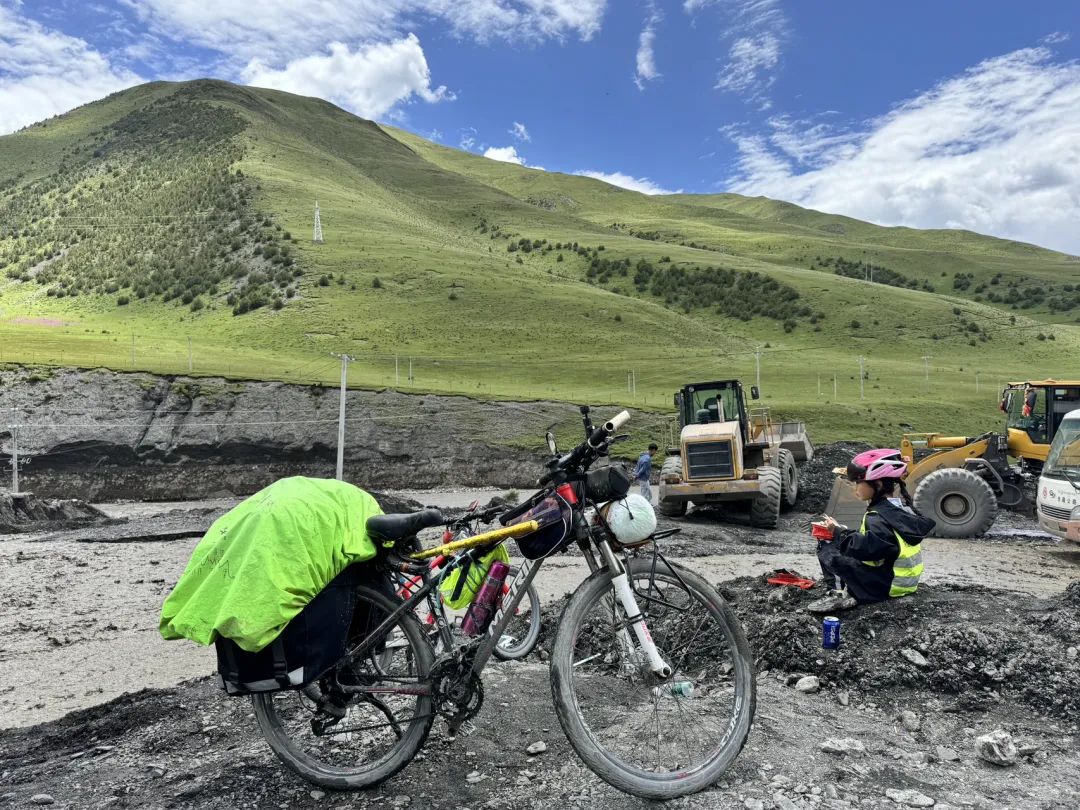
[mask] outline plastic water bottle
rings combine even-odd
[[[689,698],[693,697],[694,691],[694,686],[692,682],[684,680],[676,681],[673,680],[665,685],[654,687],[651,692],[656,696],[670,695],[676,697]]]
[[[510,568],[504,561],[494,561],[491,566],[480,590],[472,602],[461,625],[462,632],[467,636],[474,636],[478,635],[486,630],[495,612],[496,602]]]

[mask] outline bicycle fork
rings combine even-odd
[[[669,664],[660,656],[645,622],[624,567],[615,555],[608,542],[596,543],[607,567],[612,573],[612,587],[626,617],[627,624],[632,628],[640,652],[644,653],[645,659],[652,674],[663,681],[672,677],[672,670]],[[638,653],[625,627],[618,631],[620,643],[630,662],[638,660]]]

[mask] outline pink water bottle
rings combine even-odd
[[[478,635],[486,630],[496,610],[496,604],[510,567],[503,561],[494,561],[480,590],[472,602],[461,625],[462,632],[469,637]]]

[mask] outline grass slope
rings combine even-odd
[[[1064,287],[1080,269],[1070,256],[962,232],[883,228],[778,203],[729,195],[648,197],[590,179],[526,169],[447,149],[399,130],[363,121],[323,101],[209,81],[137,87],[0,140],[0,205],[25,218],[0,229],[0,255],[20,264],[18,278],[0,279],[0,360],[186,372],[252,377],[333,382],[339,368],[330,351],[351,353],[350,383],[487,396],[544,397],[667,408],[673,391],[688,381],[733,376],[754,379],[754,347],[762,347],[761,376],[767,404],[810,421],[816,439],[894,437],[901,425],[975,433],[997,423],[994,388],[1007,377],[1075,374],[1080,334],[1041,304],[1017,310],[976,301],[974,289],[1000,273],[1001,290],[1013,276]],[[176,104],[199,105],[241,124],[216,154],[228,156],[227,176],[186,209],[174,186],[205,176],[209,155],[147,146]],[[936,287],[933,293],[841,277],[813,260],[840,256],[879,265]],[[173,231],[146,227],[135,215],[110,219],[127,187],[149,211],[165,206],[183,222]],[[33,252],[42,249],[60,256],[77,296],[49,294],[63,276]],[[77,244],[67,245],[63,224],[80,205],[92,211]],[[135,114],[148,136],[135,146],[114,136]],[[314,200],[321,206],[326,244],[310,244]],[[109,160],[125,168],[99,192],[93,185]],[[59,188],[16,211],[9,203],[34,199],[35,182]],[[975,282],[953,294],[952,281],[957,272],[972,273]],[[865,399],[859,399],[858,356],[866,357]],[[730,270],[740,282],[728,289],[713,282]],[[627,393],[629,371],[634,371],[636,394]],[[259,305],[238,315],[238,301]],[[94,157],[103,142],[114,152]]]

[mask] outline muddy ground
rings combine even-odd
[[[789,514],[776,532],[762,533],[702,511],[678,522],[684,533],[664,543],[666,552],[721,586],[746,626],[759,666],[757,719],[747,748],[719,786],[672,807],[901,807],[900,801],[958,807],[1072,808],[1080,805],[1080,719],[1073,691],[1080,683],[1076,652],[1080,588],[1080,549],[1060,545],[1020,516],[1003,515],[991,536],[979,541],[927,540],[925,585],[915,597],[883,606],[864,607],[844,616],[844,646],[838,654],[820,650],[820,623],[805,612],[805,601],[816,595],[764,585],[761,575],[778,567],[816,574],[804,513]],[[282,769],[261,739],[246,700],[225,697],[212,677],[213,654],[186,642],[162,642],[156,632],[157,612],[204,527],[231,502],[206,503],[106,507],[105,512],[128,521],[113,526],[21,535],[0,539],[0,579],[4,609],[0,616],[0,750],[0,806],[28,806],[33,796],[70,808],[131,807],[644,807],[603,784],[580,764],[564,739],[551,706],[547,669],[539,653],[520,663],[492,664],[485,676],[487,699],[471,730],[450,745],[439,722],[423,757],[378,790],[355,795],[320,792]],[[564,556],[546,563],[537,580],[549,617],[585,572],[580,557]],[[1011,733],[1020,747],[1014,766],[994,766],[977,758],[975,738],[998,728]],[[865,751],[842,756],[820,750],[827,739],[856,739]],[[819,692],[803,694],[793,683],[804,674],[820,678]],[[548,751],[529,757],[524,748],[541,739]],[[908,659],[910,651],[923,657],[927,667]],[[452,499],[460,506],[470,495],[457,492]],[[429,504],[451,496],[420,497]]]

